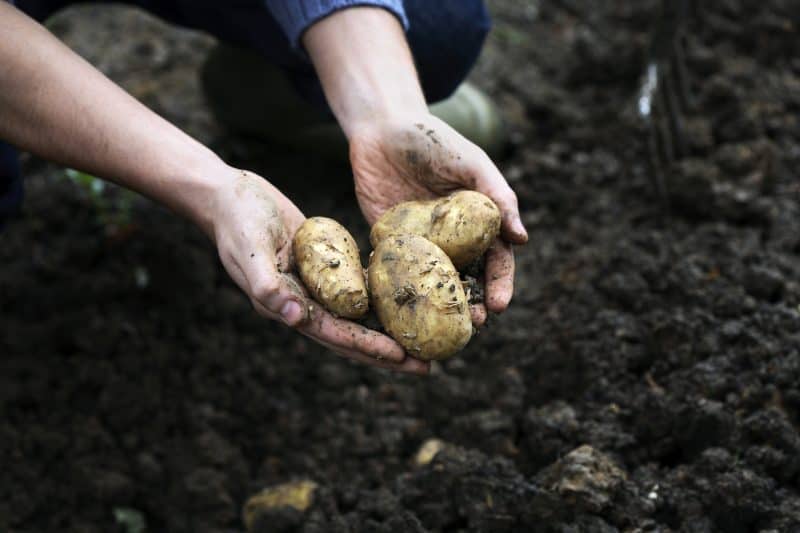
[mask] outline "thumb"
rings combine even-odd
[[[249,294],[254,305],[260,314],[272,319],[281,321],[291,327],[297,327],[308,319],[309,313],[307,301],[298,283],[293,277],[278,270],[275,257],[270,254],[256,254],[251,255],[248,262],[248,268],[244,269],[249,287]]]

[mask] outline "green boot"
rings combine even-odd
[[[295,149],[312,149],[317,153],[343,161],[348,159],[347,141],[342,130],[331,116],[315,108],[299,96],[283,72],[278,68],[268,63],[256,52],[221,44],[211,51],[202,68],[201,78],[208,104],[217,120],[234,133]],[[498,155],[505,144],[506,137],[500,113],[489,97],[469,83],[463,83],[449,99],[429,106],[431,113],[441,119],[492,156]]]
[[[500,155],[507,142],[507,134],[502,117],[497,107],[487,94],[468,82],[464,82],[457,89],[455,93],[446,99],[429,106],[430,112],[485,151],[492,158]]]

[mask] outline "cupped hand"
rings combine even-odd
[[[435,116],[425,113],[420,115],[371,121],[350,136],[350,157],[354,174],[356,195],[363,214],[371,225],[388,209],[400,202],[435,198],[462,189],[476,190],[490,197],[498,206],[502,215],[501,234],[487,252],[485,272],[485,306],[472,306],[472,318],[477,327],[486,320],[486,310],[499,314],[506,309],[513,295],[514,269],[513,245],[527,242],[527,233],[521,221],[516,196],[498,169],[484,152]]]
[[[282,322],[342,356],[370,365],[408,373],[425,374],[429,368],[428,364],[406,356],[401,346],[389,337],[350,321],[335,317],[311,300],[299,281],[291,273],[294,269],[291,247],[292,237],[305,219],[299,209],[265,179],[248,171],[232,170],[234,177],[219,189],[209,207],[213,213],[213,236],[223,264],[230,276],[247,295],[258,313],[267,318]]]

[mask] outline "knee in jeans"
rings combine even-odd
[[[429,102],[434,102],[445,98],[454,92],[467,76],[477,60],[491,26],[491,20],[482,0],[440,0],[433,2],[426,0],[406,0],[405,4],[410,23],[409,40],[415,59],[425,94]]]

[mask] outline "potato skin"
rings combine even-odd
[[[293,240],[293,251],[299,274],[305,285],[317,301],[337,316],[354,319],[363,317],[369,309],[369,297],[357,245],[351,234],[336,221],[325,217],[313,217],[306,220],[297,231]]]
[[[402,234],[390,236],[379,243],[370,258],[368,274],[372,305],[387,332],[413,356],[423,360],[436,360],[450,357],[464,347],[470,339],[473,331],[466,296],[457,272],[447,255],[437,246],[423,237],[411,234]]]
[[[434,200],[405,202],[395,206],[382,215],[372,228],[370,238],[373,247],[390,235],[408,233],[419,235],[431,241],[444,250],[455,266],[460,269],[483,255],[499,233],[501,221],[500,211],[491,199],[480,193],[473,191],[459,191],[446,197]]]

